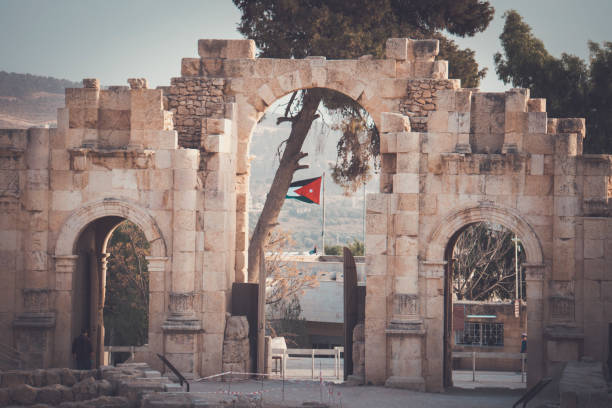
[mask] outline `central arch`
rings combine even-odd
[[[542,248],[539,238],[527,221],[514,209],[497,206],[486,201],[478,206],[464,208],[452,211],[439,221],[428,236],[424,264],[439,265],[441,271],[427,283],[444,289],[444,301],[440,303],[441,308],[436,315],[445,318],[441,321],[428,322],[427,332],[438,333],[444,332],[444,336],[429,335],[427,340],[428,354],[441,356],[443,364],[428,361],[430,373],[436,375],[440,390],[452,383],[450,375],[452,364],[451,349],[448,344],[451,334],[450,330],[451,314],[449,305],[452,305],[449,281],[452,272],[448,257],[458,233],[468,225],[480,222],[488,222],[498,224],[512,231],[521,239],[526,254],[526,263],[522,265],[526,271],[526,278],[528,298],[527,307],[527,324],[529,333],[541,333],[543,324],[542,302],[544,289],[542,284],[544,261]],[[531,386],[540,379],[543,371],[543,345],[539,342],[529,345],[530,354],[527,375],[528,386]]]

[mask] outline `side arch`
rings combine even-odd
[[[543,251],[539,240],[533,229],[516,210],[508,208],[504,208],[486,204],[483,204],[477,207],[471,207],[452,212],[440,220],[428,238],[427,242],[429,242],[426,252],[426,261],[443,261],[445,257],[445,251],[448,243],[452,237],[458,230],[467,225],[478,222],[493,222],[501,225],[515,232],[522,242],[525,250],[528,264],[539,265],[543,263]]]
[[[106,198],[89,203],[74,211],[64,223],[61,229],[56,243],[54,256],[58,257],[74,255],[77,240],[82,231],[92,222],[100,218],[109,216],[122,217],[134,223],[142,230],[150,244],[151,257],[167,257],[167,247],[161,231],[153,217],[144,209],[137,205],[121,199],[111,198]]]

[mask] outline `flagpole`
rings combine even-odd
[[[323,172],[322,179],[322,196],[323,194],[322,201],[322,244],[323,242],[322,251],[323,255],[325,255],[325,172]]]
[[[362,228],[363,228],[362,232],[364,251],[364,255],[365,257],[366,227],[366,183],[364,180],[363,189],[363,202],[362,223]]]

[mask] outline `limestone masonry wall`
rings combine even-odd
[[[366,196],[366,303],[363,358],[365,382],[438,392],[451,385],[448,304],[452,246],[457,233],[469,224],[484,221],[509,227],[521,240],[526,253],[527,329],[529,337],[528,384],[559,373],[567,362],[585,357],[604,362],[608,355],[608,325],[612,320],[612,158],[608,155],[583,155],[584,118],[548,119],[545,100],[531,98],[527,89],[513,89],[497,94],[461,88],[458,80],[448,79],[448,62],[437,60],[437,40],[388,39],[384,59],[328,60],[317,55],[300,60],[256,59],[252,40],[199,40],[198,57],[181,60],[181,77],[172,79],[170,86],[148,90],[146,79],[129,79],[129,85],[101,89],[96,79],[85,79],[83,88],[66,90],[66,108],[59,109],[57,129],[0,130],[0,341],[17,349],[28,367],[66,367],[71,365],[70,342],[83,325],[89,328],[95,348],[96,364],[102,364],[104,286],[106,271],[106,240],[114,228],[126,218],[140,227],[150,244],[149,343],[139,356],[161,370],[155,354],[163,354],[182,372],[192,377],[214,374],[238,361],[237,353],[222,355],[233,282],[245,282],[248,240],[249,144],[253,129],[268,107],[282,96],[303,89],[318,87],[334,90],[353,98],[370,113],[380,133],[381,169],[379,193]],[[243,339],[232,345],[244,350]]]
[[[225,103],[223,90],[226,80],[219,78],[212,79],[197,77],[180,77],[171,79],[171,86],[163,88],[165,97],[167,101],[167,109],[174,114],[174,128],[178,131],[180,147],[199,149],[202,144],[202,130],[206,128],[205,118],[224,118],[225,110]]]

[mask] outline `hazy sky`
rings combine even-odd
[[[197,57],[197,38],[241,38],[236,28],[240,15],[231,0],[0,0],[0,70],[51,76],[78,81],[86,77],[98,77],[104,85],[123,85],[130,77],[147,77],[153,86],[168,84],[171,77],[179,75],[181,57]],[[481,86],[481,90],[498,91],[506,87],[496,79],[492,61],[493,55],[500,47],[498,38],[503,26],[502,13],[509,8],[516,9],[544,42],[549,51],[555,55],[565,51],[584,58],[588,57],[587,41],[612,41],[612,24],[608,21],[612,13],[612,0],[491,0],[496,9],[495,18],[486,32],[473,38],[459,39],[460,45],[475,49],[479,64],[489,67],[489,74]]]

